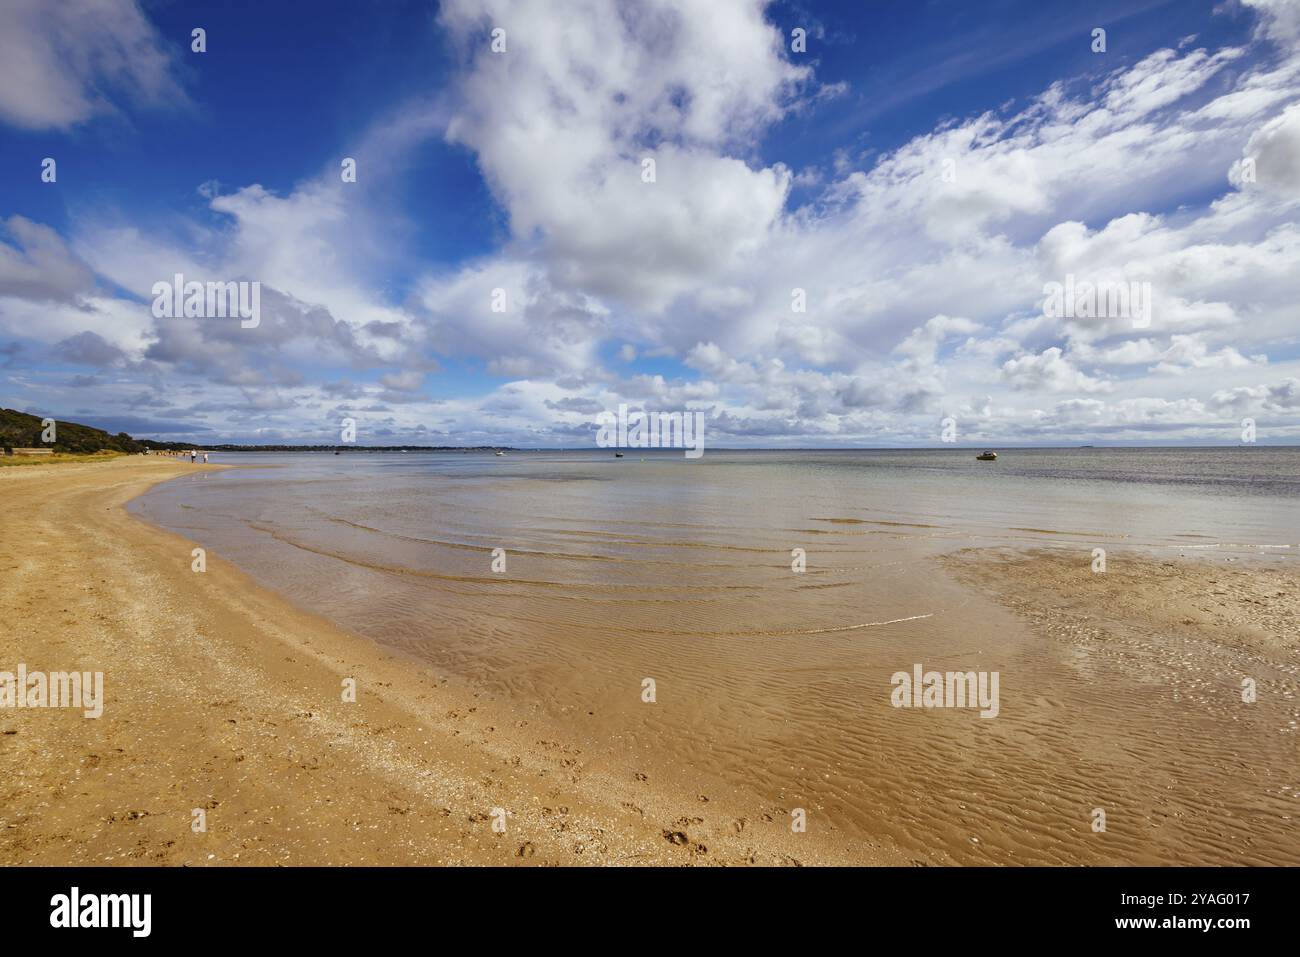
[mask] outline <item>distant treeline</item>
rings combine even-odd
[[[9,409],[0,409],[0,448],[50,448],[56,452],[89,454],[104,451],[138,453],[147,450],[179,450],[193,448],[191,444],[136,440],[125,432],[112,435],[102,430],[64,420],[54,420],[54,442],[43,441],[44,428],[41,417]]]
[[[241,445],[235,444],[201,445],[190,442],[163,442],[146,439],[136,439],[124,432],[112,435],[101,429],[55,419],[54,443],[43,441],[42,417],[9,409],[0,409],[0,448],[50,448],[54,451],[86,454],[104,451],[138,453],[146,451],[184,451],[189,450],[243,452],[460,452],[516,451],[507,446],[420,446],[410,445],[388,446],[325,445]]]

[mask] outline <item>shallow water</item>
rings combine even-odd
[[[851,845],[884,835],[917,859],[970,862],[1169,862],[1181,844],[1118,828],[1108,846],[1090,840],[1087,812],[1147,776],[1140,804],[1149,810],[1182,761],[1204,771],[1196,789],[1278,829],[1292,806],[1247,790],[1227,770],[1221,727],[1126,676],[1126,664],[1035,639],[1017,620],[941,572],[934,555],[964,547],[1043,546],[1078,551],[1085,573],[1097,547],[1175,555],[1205,550],[1246,560],[1292,562],[1300,539],[1300,449],[1249,447],[1193,450],[1012,450],[993,463],[977,462],[972,450],[844,452],[710,452],[695,462],[676,452],[463,454],[217,455],[214,462],[255,466],[164,483],[131,506],[138,514],[200,542],[302,605],[542,714],[584,742],[585,760],[618,775],[634,769],[778,818],[795,804],[808,808]],[[920,711],[890,707],[890,676],[918,662],[936,668],[1000,672],[1002,712],[991,721],[970,710]],[[1231,827],[1189,847],[1191,860],[1238,860]],[[1245,763],[1253,773],[1278,774],[1286,745]],[[1252,859],[1300,859],[1294,843]],[[655,704],[640,699],[645,678],[656,681]]]

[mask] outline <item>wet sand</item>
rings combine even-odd
[[[1292,562],[1248,561],[1194,551],[1167,558],[1140,552],[1111,551],[1103,574],[1093,571],[1089,549],[1014,551],[982,548],[945,557],[944,564],[963,582],[993,598],[1029,626],[1036,639],[1056,649],[1068,672],[1044,680],[1034,695],[1045,709],[1063,709],[1059,753],[1044,761],[1044,777],[1056,779],[1077,808],[1102,807],[1108,815],[1106,833],[1088,833],[1088,862],[1135,864],[1300,864],[1300,581]],[[1242,700],[1246,680],[1254,683],[1254,701]]]
[[[205,470],[184,463],[138,460],[14,470],[0,477],[9,523],[0,547],[0,668],[104,670],[107,704],[99,721],[72,712],[0,710],[0,860],[5,863],[338,864],[786,864],[1165,864],[1300,863],[1297,580],[1289,565],[1148,557],[1112,550],[1106,574],[1092,574],[1088,548],[1048,551],[966,550],[900,566],[933,600],[925,618],[853,630],[769,634],[754,642],[714,633],[682,637],[648,627],[624,641],[596,643],[571,628],[545,635],[551,670],[495,688],[348,632],[270,592],[210,551],[205,574],[190,571],[192,543],[129,516],[121,506],[157,481]],[[986,721],[972,711],[891,708],[890,674],[913,664],[1001,671],[1001,713]],[[880,579],[853,559],[819,578],[760,567],[766,597],[788,620],[853,606],[853,583]],[[659,703],[644,706],[634,690],[641,674],[658,676]],[[429,628],[472,616],[477,594]],[[808,809],[808,832],[791,834],[789,810]],[[536,608],[517,599],[503,611],[526,623]],[[340,701],[340,681],[357,677],[358,703]],[[194,807],[208,808],[208,833],[190,831]],[[1258,701],[1241,702],[1242,677],[1257,681]],[[505,835],[492,831],[493,808],[509,811]],[[1106,811],[1106,831],[1092,829],[1097,807]],[[491,651],[507,667],[510,645]]]

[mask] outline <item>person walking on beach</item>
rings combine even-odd
[[[190,455],[192,464],[196,463],[197,455],[196,450],[191,450]]]
[[[203,460],[204,464],[208,464],[208,453],[204,451],[203,456]]]

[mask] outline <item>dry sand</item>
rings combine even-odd
[[[191,571],[193,544],[132,518],[122,506],[158,481],[216,466],[140,457],[106,462],[4,470],[0,477],[5,523],[0,539],[0,670],[103,671],[106,703],[103,718],[87,720],[78,709],[0,709],[0,864],[308,865],[313,864],[681,864],[833,862],[864,859],[870,848],[836,849],[770,815],[738,824],[719,801],[709,805],[628,769],[617,777],[585,772],[583,754],[546,728],[531,725],[501,705],[293,607],[211,553],[204,574]],[[343,678],[356,677],[358,702],[342,702]],[[206,833],[191,830],[195,808],[206,809]],[[493,830],[495,808],[507,811],[505,834]]]

